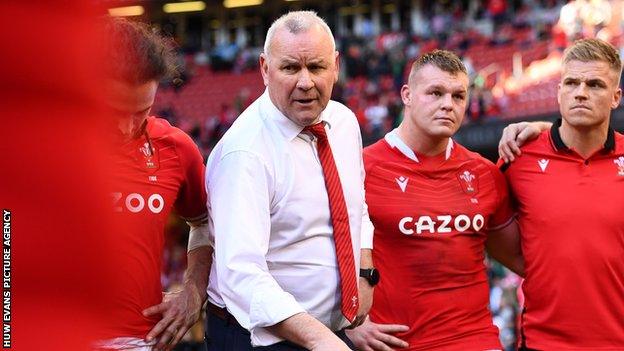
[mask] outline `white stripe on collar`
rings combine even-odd
[[[384,138],[388,144],[392,147],[397,149],[403,154],[410,159],[416,162],[420,162],[412,149],[402,140],[398,134],[398,130],[395,128],[395,129],[386,134]],[[446,148],[445,157],[446,161],[450,158],[452,150],[454,146],[454,141],[450,137]]]

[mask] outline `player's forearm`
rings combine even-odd
[[[524,276],[524,260],[521,249],[519,229],[516,221],[514,221],[504,228],[487,234],[488,236],[486,243],[486,248],[490,256],[520,276]]]
[[[541,131],[544,131],[550,129],[552,126],[552,122],[540,121],[536,121],[534,122],[530,122],[533,126]]]
[[[373,292],[374,288],[368,280],[367,278],[359,277],[358,288],[360,303],[356,319],[352,323],[353,327],[360,325],[365,319],[373,303]],[[374,267],[371,249],[362,249],[360,261],[361,269],[370,269]]]
[[[508,242],[504,242],[488,240],[486,247],[489,255],[497,261],[515,273],[523,277],[524,277],[524,259],[521,251],[519,248],[519,242],[517,246]]]
[[[321,349],[321,345],[336,345],[336,348],[324,348],[328,350],[331,349],[341,350],[343,345],[346,350],[346,345],[331,331],[319,321],[307,313],[298,313],[274,325],[266,328],[277,335],[294,343],[300,345],[309,350]]]
[[[361,269],[367,269],[375,267],[373,266],[372,250],[370,249],[361,249],[360,265]]]
[[[513,252],[512,253],[506,252],[495,252],[488,250],[490,256],[513,272],[517,274],[522,277],[524,277],[524,261],[523,257],[521,253]]]
[[[187,257],[187,270],[186,268],[184,283],[188,286],[192,286],[199,294],[203,302],[207,294],[206,290],[208,283],[209,272],[210,272],[212,261],[212,246],[200,246],[188,252]]]

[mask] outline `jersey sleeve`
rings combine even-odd
[[[497,199],[497,206],[495,211],[491,217],[488,224],[488,230],[496,230],[504,227],[510,223],[514,218],[514,212],[510,201],[508,185],[505,177],[501,172],[498,167],[492,164],[487,164],[490,168],[490,172],[493,176],[496,189]]]
[[[373,146],[369,146],[363,149],[363,161],[365,174],[368,175],[374,166],[376,162],[375,153]]]
[[[501,172],[505,173],[512,164],[512,162],[506,163],[505,163],[500,157],[496,163],[496,166],[500,171]]]
[[[179,193],[174,206],[178,214],[186,220],[190,222],[194,222],[206,216],[206,191],[204,185],[204,180],[205,168],[201,154],[198,148],[190,137],[181,131],[177,131],[175,135],[176,141],[176,146],[181,162],[181,169],[183,180]]]

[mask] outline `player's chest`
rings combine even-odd
[[[376,228],[411,236],[426,235],[448,235],[482,231],[487,225],[488,219],[495,210],[497,203],[497,193],[493,178],[485,168],[467,162],[457,167],[432,170],[423,170],[413,166],[402,164],[387,164],[376,168],[367,176],[366,189],[366,197],[370,216]]]
[[[624,192],[624,156],[620,155],[591,159],[587,161],[554,155],[550,157],[544,156],[527,155],[526,158],[520,160],[518,166],[508,177],[513,196],[517,199],[520,212],[551,213],[555,208],[562,217],[575,218],[582,216],[591,216],[595,218],[624,218],[621,214],[624,213],[624,203],[621,199]]]
[[[115,212],[131,214],[141,214],[141,213],[166,216],[170,211],[175,201],[183,180],[179,159],[173,151],[156,144],[152,146],[152,152],[148,151],[150,146],[146,143],[127,148],[123,152],[115,156],[112,191],[113,208]]]

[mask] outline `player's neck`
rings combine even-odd
[[[424,133],[420,133],[414,130],[411,130],[402,124],[398,129],[398,135],[405,144],[417,154],[428,156],[435,156],[445,152],[450,138],[446,137],[432,137]]]
[[[598,127],[590,127],[584,128],[574,127],[564,121],[559,129],[562,140],[567,147],[575,150],[582,158],[588,158],[603,147],[606,140],[609,126],[608,123]]]

